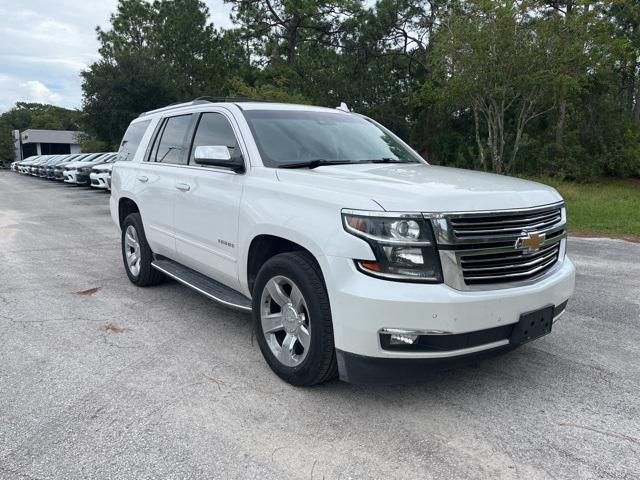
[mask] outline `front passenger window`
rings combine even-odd
[[[192,115],[184,115],[180,116],[170,117],[166,120],[157,148],[155,152],[154,161],[161,163],[166,163],[183,165],[187,163],[185,143],[187,133],[191,124]]]
[[[196,146],[227,146],[232,158],[237,157],[241,155],[235,135],[229,122],[222,114],[216,113],[203,113],[196,131],[191,152],[190,164],[195,164],[194,158]]]

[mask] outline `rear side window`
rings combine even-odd
[[[153,151],[151,160],[156,162],[183,165],[187,163],[185,143],[186,137],[191,125],[192,115],[185,115],[177,116],[166,119],[160,133]]]
[[[222,114],[216,113],[203,113],[199,122],[192,146],[190,158],[190,163],[194,165],[195,150],[197,146],[227,146],[232,157],[240,155],[240,153],[235,135],[229,122]]]
[[[129,161],[133,159],[145,132],[151,121],[152,120],[146,120],[148,121],[137,122],[130,125],[126,131],[120,146],[117,156],[117,161]]]

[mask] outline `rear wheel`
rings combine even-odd
[[[165,275],[151,266],[153,259],[153,253],[147,242],[142,223],[141,218],[139,213],[132,213],[127,216],[122,225],[122,234],[121,239],[122,251],[122,255],[127,275],[131,282],[141,287],[159,284],[166,279]]]
[[[312,256],[305,252],[291,252],[277,255],[266,262],[258,273],[254,287],[253,302],[254,330],[261,350],[267,362],[275,373],[290,384],[308,386],[324,382],[335,377],[337,373],[331,313],[328,297],[320,269]]]

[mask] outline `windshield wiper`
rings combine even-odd
[[[340,160],[333,160],[333,161],[321,159],[317,159],[308,161],[292,163],[280,165],[279,164],[278,168],[294,169],[299,168],[305,168],[314,169],[321,166],[341,165],[358,163],[360,163],[356,161]]]
[[[361,163],[412,163],[405,160],[387,157],[382,157],[384,158],[374,159],[362,160]]]

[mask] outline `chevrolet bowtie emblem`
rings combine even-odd
[[[527,252],[534,252],[538,250],[544,242],[546,237],[544,233],[540,234],[536,233],[523,232],[523,236],[519,237],[516,241],[515,246],[516,249],[524,248]]]

